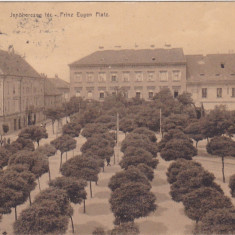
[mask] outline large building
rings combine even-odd
[[[192,93],[192,96],[197,106],[203,104],[206,109],[210,109],[219,104],[227,105],[228,108],[235,109],[235,54],[221,54],[202,56],[204,55],[184,55],[182,48],[173,48],[171,49],[118,50],[108,50],[98,51],[70,64],[70,96],[80,96],[87,99],[103,100],[107,93],[113,93],[119,88],[123,88],[126,92],[126,96],[130,98],[135,97],[150,99],[163,88],[167,87],[171,90],[174,97],[185,91]]]
[[[113,93],[119,87],[125,88],[126,96],[130,98],[135,96],[146,99],[151,99],[156,92],[165,87],[169,87],[176,96],[183,91],[186,90],[186,59],[182,49],[152,49],[147,50],[116,50],[98,51],[69,65],[70,67],[70,88],[71,96],[79,96],[90,99],[104,99],[106,93]]]
[[[43,120],[44,116],[43,114],[44,104],[44,80],[24,59],[20,56],[15,54],[13,48],[10,48],[9,51],[4,51],[0,50],[0,128],[3,123],[8,124],[10,131],[14,131],[22,128],[23,127],[37,122]]]

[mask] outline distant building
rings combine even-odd
[[[14,53],[13,47],[9,47],[9,51],[4,51],[0,50],[0,130],[1,132],[3,122],[4,123],[8,124],[10,131],[14,131],[31,124],[41,121],[44,117],[43,113],[44,105],[44,80],[24,59],[20,56]]]
[[[235,109],[235,54],[210,54],[205,56],[201,55],[190,55],[186,56],[187,62],[187,91],[191,93],[196,105],[204,104],[203,105],[205,109],[213,109],[215,105],[226,105],[230,109]]]
[[[45,94],[44,98],[45,110],[51,108],[60,107],[62,104],[63,97],[63,93],[57,89],[53,82],[52,83],[51,79],[45,78]]]
[[[211,109],[220,104],[225,105],[230,109],[235,109],[235,54],[214,54],[205,56],[201,55],[184,55],[182,48],[174,48],[170,49],[116,50],[105,50],[95,52],[73,63],[69,64],[70,70],[70,96],[80,96],[87,99],[103,100],[107,93],[115,93],[117,89],[122,88],[126,91],[127,98],[138,97],[146,99],[150,99],[163,88],[167,87],[171,90],[174,97],[185,91],[192,93],[192,97],[197,106],[203,105],[205,109]]]
[[[55,74],[55,78],[49,78],[49,79],[57,89],[58,90],[62,93],[62,101],[64,102],[69,101],[70,95],[70,84],[64,80],[60,78],[56,75]]]
[[[162,88],[169,87],[175,97],[179,94],[186,90],[186,59],[182,49],[178,48],[174,49],[161,49],[127,50],[110,50],[98,51],[79,60],[69,65],[70,69],[70,92],[71,96],[80,96],[89,99],[103,100],[107,93],[115,93],[118,88],[124,88],[127,98],[138,97],[146,99],[150,99]]]

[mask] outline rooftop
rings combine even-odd
[[[98,65],[103,65],[134,64],[154,64],[177,63],[186,63],[186,59],[183,52],[183,48],[174,48],[170,49],[140,49],[136,50],[132,49],[118,50],[109,50],[97,51],[85,57],[70,64],[69,66],[75,66]]]
[[[40,77],[39,73],[30,65],[29,64],[26,60],[19,55],[16,54],[11,52],[0,50],[0,74],[17,76],[34,77]]]
[[[235,81],[235,54],[209,54],[205,56],[201,55],[186,55],[187,65],[187,77],[189,81],[192,80],[221,80],[234,79]]]
[[[49,96],[53,96],[60,95],[62,94],[51,81],[51,79],[45,78],[45,95]]]
[[[62,79],[57,77],[53,78],[47,78],[51,81],[49,82],[52,82],[57,89],[63,89],[61,88],[65,89],[69,89],[70,87],[69,83]]]

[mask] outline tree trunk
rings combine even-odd
[[[114,152],[114,166],[115,164],[115,150]]]
[[[73,151],[73,158],[74,156],[74,149]]]
[[[86,213],[86,209],[85,198],[83,202],[84,202],[83,205],[84,203],[83,207],[84,211],[83,209],[84,213]]]
[[[30,191],[28,197],[29,197],[30,207],[32,203],[31,200],[31,196]]]
[[[207,138],[207,143],[209,143],[209,138],[207,136],[206,140]]]
[[[198,141],[196,141],[196,149],[198,145]]]
[[[104,171],[104,165],[103,167],[103,173]]]
[[[15,221],[17,221],[17,207],[15,205]]]
[[[52,120],[52,131],[54,135],[54,122]]]
[[[60,170],[62,166],[62,154],[64,153],[61,152],[60,165]]]
[[[224,156],[222,156],[222,169],[223,181],[225,184],[225,180],[224,167]]]
[[[72,228],[72,233],[74,233],[74,226],[72,216],[70,216]]]
[[[39,148],[39,141],[37,141],[38,146]]]
[[[91,180],[90,182],[90,195],[92,199],[92,189]]]
[[[40,192],[41,192],[40,181],[38,176],[37,180],[38,178],[38,184]]]
[[[51,177],[50,166],[48,170],[49,178],[49,183],[51,181]]]

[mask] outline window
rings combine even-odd
[[[180,81],[181,79],[181,72],[178,70],[173,70],[172,73],[173,81]]]
[[[168,81],[168,72],[166,71],[160,71],[159,73],[160,81]]]
[[[113,82],[117,82],[117,73],[111,73],[111,81]]]
[[[80,91],[76,91],[76,92],[75,96],[78,97],[82,96],[81,95]]]
[[[75,82],[82,82],[82,73],[80,72],[75,72],[74,75]]]
[[[174,98],[177,98],[179,94],[179,92],[178,91],[174,91]]]
[[[232,88],[232,97],[235,97],[235,88]]]
[[[92,91],[88,91],[87,95],[88,99],[92,99],[93,97]]]
[[[129,82],[130,73],[128,72],[123,72],[123,81],[125,82]]]
[[[221,63],[221,68],[224,68],[225,66],[225,64],[223,63]]]
[[[136,93],[136,98],[141,98],[141,93],[142,92],[138,91]]]
[[[154,81],[155,79],[154,80],[155,76],[154,77],[155,73],[152,71],[151,71],[147,73],[147,80],[150,81]]]
[[[217,88],[217,98],[222,98],[222,88]]]
[[[106,73],[102,72],[101,71],[98,75],[98,81],[101,82],[105,82],[106,80]]]
[[[143,81],[143,76],[142,72],[135,72],[135,75],[136,81],[140,82]]]
[[[100,96],[99,97],[100,99],[104,99],[104,92],[100,92]]]
[[[94,80],[94,74],[92,72],[88,72],[90,73],[87,73],[87,82],[93,82]]]
[[[202,98],[207,98],[207,88],[202,88]]]
[[[148,96],[149,99],[152,99],[154,95],[153,91],[149,91]]]

